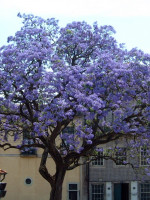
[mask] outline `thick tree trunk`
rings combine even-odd
[[[62,200],[62,187],[64,179],[66,172],[66,164],[64,163],[62,158],[58,151],[56,149],[52,142],[50,145],[51,149],[51,154],[50,154],[55,162],[56,166],[56,173],[53,175],[50,174],[47,169],[46,165],[47,157],[48,159],[49,149],[47,148],[45,148],[43,153],[42,156],[40,165],[39,170],[40,173],[44,179],[48,181],[51,187],[50,200]]]
[[[62,200],[62,187],[66,171],[67,170],[61,169],[60,168],[56,174],[55,179],[55,180],[53,184],[52,186],[51,184],[51,187],[50,200]]]
[[[51,191],[50,196],[50,200],[62,200],[62,184],[58,184],[60,185],[58,187],[54,186]]]

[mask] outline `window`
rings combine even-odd
[[[78,184],[72,183],[71,183],[67,186],[69,187],[68,190],[69,188],[68,193],[69,200],[78,200],[79,198]]]
[[[149,151],[148,153],[149,149],[150,148],[141,148],[141,152],[140,150],[141,154],[141,157],[140,155],[141,160],[140,158],[141,164],[142,166],[146,166],[150,164],[148,161],[149,157]]]
[[[124,162],[127,161],[126,149],[124,148],[119,148],[116,153],[115,155],[116,157],[116,165],[124,165]]]
[[[95,166],[103,166],[104,164],[104,159],[101,157],[100,157],[97,159],[92,161],[92,165]],[[102,152],[98,152],[98,156],[103,156],[103,150]],[[93,156],[93,158],[94,158],[94,157]]]
[[[104,184],[92,184],[91,186],[92,194],[91,192],[92,200],[104,200]]]
[[[21,151],[21,155],[24,156],[37,155],[37,151],[36,148],[32,147],[26,147],[22,150]],[[29,133],[26,131],[24,131],[23,134],[23,144],[25,145],[29,145],[33,143],[33,141],[30,137]]]
[[[25,185],[29,185],[28,186],[32,185],[32,181],[33,182],[31,178],[27,177],[25,180]]]
[[[139,199],[144,200],[150,200],[150,183],[142,183],[140,189],[140,194],[141,198]]]
[[[62,132],[62,133],[73,134],[74,134],[74,127],[70,126],[68,127],[66,127]]]
[[[73,135],[74,133],[74,127],[70,126],[68,127],[67,127],[62,131],[62,135],[65,134],[69,135]],[[68,145],[65,139],[63,139],[63,141],[61,145],[62,148],[68,147]]]

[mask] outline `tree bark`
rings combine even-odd
[[[50,200],[62,200],[62,187],[64,179],[66,172],[66,170],[62,168],[61,169],[59,168],[55,175],[55,180],[52,186],[52,183],[51,185]]]
[[[44,179],[48,181],[51,187],[50,198],[49,200],[62,200],[62,187],[67,168],[65,163],[63,161],[60,154],[56,150],[55,148],[51,143],[50,148],[51,146],[51,150],[50,152],[48,148],[45,148],[43,153],[42,156],[40,165],[39,170],[40,173]],[[49,153],[52,157],[56,165],[56,173],[53,175],[51,175],[48,171],[46,165],[46,163],[48,156]]]

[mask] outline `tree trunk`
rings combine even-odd
[[[66,171],[67,170],[62,169],[58,169],[58,171],[55,176],[55,180],[53,185],[51,185],[51,187],[50,200],[62,200],[62,187]]]
[[[45,148],[43,153],[42,156],[40,165],[39,170],[40,173],[44,179],[48,181],[51,187],[50,200],[62,200],[62,187],[64,179],[66,172],[66,166],[63,161],[61,156],[58,151],[57,152],[55,148],[51,143],[51,149],[53,146],[52,153],[53,157],[55,157],[55,159],[52,159],[55,161],[56,167],[56,173],[53,175],[51,175],[48,171],[46,166],[46,162],[48,157],[49,149],[47,148]]]

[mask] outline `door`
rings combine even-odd
[[[129,183],[115,183],[114,186],[114,200],[129,200]]]

